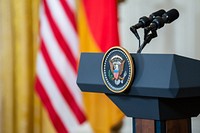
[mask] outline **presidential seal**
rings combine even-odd
[[[107,51],[104,56],[102,61],[101,70],[103,80],[108,89],[112,91],[112,92],[119,93],[126,91],[132,84],[134,76],[134,66],[132,58],[128,51],[121,47],[113,47]]]

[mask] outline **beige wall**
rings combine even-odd
[[[155,0],[125,0],[127,1],[121,4],[119,9],[120,17],[119,15],[120,25],[120,33],[122,45],[126,47],[129,51],[136,51],[138,43],[136,39],[133,34],[129,30],[130,26],[137,23],[139,18],[142,16],[147,16],[153,12],[163,8],[167,11],[170,9],[175,8],[180,12],[180,16],[177,20],[170,24],[166,24],[163,28],[158,30],[158,37],[151,42],[144,50],[144,52],[153,53],[174,53],[196,58],[200,58],[200,52],[196,51],[200,48],[200,45],[198,45],[200,32],[199,21],[200,23],[200,7],[199,9],[200,1],[198,0]],[[143,30],[138,31],[142,34]]]

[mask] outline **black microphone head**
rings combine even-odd
[[[179,13],[176,9],[172,9],[162,15],[162,17],[165,23],[170,23],[177,19],[179,17]]]
[[[164,20],[159,16],[158,16],[151,22],[156,24],[156,28],[155,26],[156,29],[155,30],[163,27],[164,25]]]
[[[151,22],[148,17],[144,16],[139,19],[140,27],[144,28],[144,27],[148,26]]]
[[[154,19],[158,16],[162,16],[165,12],[166,14],[166,11],[162,9],[159,10],[155,12],[150,15],[149,16],[150,21],[154,21],[152,20]]]

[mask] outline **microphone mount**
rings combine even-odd
[[[140,47],[138,48],[137,53],[141,53],[141,52],[146,45],[147,44],[152,40],[152,39],[157,37],[157,31],[156,30],[152,30],[150,34],[146,35],[148,34],[145,34],[144,41]],[[145,30],[145,32],[149,32],[147,31]]]

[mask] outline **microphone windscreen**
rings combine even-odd
[[[170,23],[177,19],[179,17],[179,13],[176,9],[172,9],[162,15],[163,18],[165,23]]]

